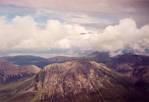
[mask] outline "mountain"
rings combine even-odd
[[[61,56],[55,56],[57,57],[48,58],[48,60],[50,63],[48,64],[59,63],[63,63],[68,61],[81,60],[86,60],[91,58],[85,57],[75,57]]]
[[[18,66],[14,64],[9,63],[9,62],[4,60],[0,60],[0,83],[6,83],[18,80],[26,77],[31,76],[39,72],[40,70],[40,68],[36,66],[31,65],[25,66]]]
[[[149,64],[148,65],[149,59],[149,57],[147,56],[140,55],[136,55],[132,53],[125,53],[125,54],[112,57],[110,56],[108,52],[97,52],[97,51],[90,54],[85,57],[74,57],[58,56],[50,58],[45,58],[34,56],[25,55],[23,56],[13,56],[1,57],[1,59],[4,59],[10,62],[11,63],[22,66],[31,65],[35,65],[42,68],[49,64],[58,63],[63,63],[67,61],[78,60],[84,60],[88,59],[102,63],[106,64],[109,68],[111,68],[116,71],[131,78],[133,82],[135,82],[141,78],[143,76],[143,72],[147,70],[145,69],[148,68]],[[142,72],[142,74],[140,74],[138,75],[137,71]]]
[[[23,96],[28,98],[24,98],[25,102],[28,100],[35,100],[42,102],[46,102],[52,99],[54,99],[49,102],[59,102],[59,98],[65,102],[70,101],[71,98],[77,102],[84,100],[88,102],[93,101],[97,102],[96,98],[101,101],[104,100],[111,100],[115,100],[114,101],[118,99],[123,102],[127,102],[131,98],[136,98],[136,94],[133,93],[136,92],[139,98],[138,102],[142,102],[142,98],[144,102],[149,99],[147,98],[149,95],[149,87],[148,89],[149,83],[149,56],[138,55],[131,53],[127,53],[120,55],[112,57],[106,52],[94,52],[85,57],[74,57],[58,56],[50,58],[45,58],[33,56],[16,56],[6,57],[0,58],[0,83],[5,83],[5,87],[3,84],[0,84],[0,95],[6,92],[6,94],[1,96],[19,96],[10,98],[15,100],[13,102],[20,102]],[[100,90],[103,96],[97,95]],[[93,73],[92,79],[90,79],[91,75],[90,69]],[[42,66],[42,69],[36,66]],[[14,85],[16,87],[10,87]],[[118,89],[120,91],[114,91]],[[93,91],[94,95],[91,95]],[[78,100],[75,98],[77,96]],[[115,95],[119,94],[120,96]],[[124,98],[125,95],[126,101]],[[96,91],[95,86],[97,89]],[[6,84],[9,83],[9,85]],[[68,79],[68,84],[67,82]]]
[[[17,65],[35,65],[39,67],[42,67],[50,63],[49,62],[46,58],[38,57],[38,56],[24,55],[19,55],[17,56],[9,56],[1,57],[0,59],[2,59],[7,60],[7,61]]]
[[[144,95],[145,96],[149,96],[149,87],[148,89],[149,83],[149,56],[142,55],[138,55],[131,53],[125,53],[121,55],[119,55],[112,57],[106,55],[108,54],[103,54],[100,52],[95,52],[91,54],[92,56],[91,55],[92,60],[96,60],[97,62],[101,62],[105,64],[110,68],[121,74],[129,79],[134,85],[136,89],[141,91]],[[108,59],[110,60],[105,60],[105,58]]]
[[[56,63],[62,63],[68,61],[79,59],[83,59],[80,57],[71,57],[63,56],[59,56],[48,58],[44,58],[36,56],[24,55],[21,55],[17,56],[9,56],[1,57],[0,59],[2,59],[7,60],[7,61],[17,65],[35,65],[42,68],[49,64]]]
[[[132,81],[134,84],[137,90],[140,90],[144,95],[145,96],[149,97],[149,86],[148,88],[149,84],[149,56],[138,55],[130,54],[123,54],[125,55],[120,55],[115,57],[112,61],[113,61],[113,65],[111,67],[116,70],[116,71],[128,76]]]
[[[119,55],[113,58],[113,62],[114,60],[115,64],[128,63],[132,64],[136,66],[142,66],[140,65],[144,66],[148,66],[149,65],[148,61],[149,63],[149,56],[140,55],[132,54],[122,54],[124,55]]]
[[[112,57],[107,53],[105,52],[93,52],[95,53],[90,53],[92,54],[88,55],[89,58],[98,62],[100,62],[106,64],[107,66],[120,73],[128,76],[134,76],[134,78],[136,78],[141,75],[143,75],[143,72],[148,70],[149,66],[149,56],[139,55],[138,55],[131,53],[127,53],[120,55],[119,55]],[[138,73],[139,72],[141,73]]]
[[[121,73],[126,74],[131,77],[132,77],[137,80],[143,80],[140,78],[143,78],[144,74],[148,74],[149,66],[149,56],[138,55],[130,54],[123,54],[125,55],[120,55],[112,58],[112,63],[111,67],[117,71]]]
[[[112,58],[111,59],[110,54],[107,52],[100,52],[97,51],[93,52],[87,55],[87,57],[98,62],[106,64],[110,64],[112,61],[111,62]]]
[[[35,76],[29,78],[23,81],[15,83],[12,84],[11,87],[9,85],[4,87],[5,88],[0,89],[0,101],[3,100],[3,102],[56,102],[130,102],[134,101],[137,102],[137,99],[136,94],[132,87],[130,83],[118,73],[110,69],[103,64],[95,62],[96,61],[82,60],[76,60],[74,61],[70,61],[63,63],[52,64],[48,65],[40,72]],[[9,99],[6,97],[9,96]],[[14,87],[13,89],[12,87],[13,85]]]

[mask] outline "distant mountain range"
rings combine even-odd
[[[45,58],[34,56],[15,56],[1,57],[0,64],[0,102],[60,102],[148,102],[149,100],[149,56],[138,55],[132,54],[125,54],[112,57],[107,53],[103,52],[94,52],[84,57],[73,57],[59,56],[51,58]]]
[[[2,59],[6,60],[11,63],[18,65],[35,65],[41,67],[45,66],[45,65],[49,64],[48,60],[45,58],[35,56],[27,55],[20,55],[18,56],[9,56],[1,57],[0,59]]]
[[[2,59],[6,60],[11,63],[18,65],[35,65],[42,68],[43,67],[49,64],[56,63],[61,63],[72,60],[79,59],[81,58],[77,57],[73,57],[59,56],[54,57],[50,58],[44,58],[36,56],[32,56],[28,55],[24,56],[20,55],[18,56],[12,56],[0,57],[0,59]]]

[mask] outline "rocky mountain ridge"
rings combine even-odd
[[[40,68],[36,66],[32,65],[24,66],[18,66],[14,64],[9,63],[9,62],[4,60],[0,60],[0,83],[7,83],[11,82],[16,81],[23,78],[37,74],[40,70]]]
[[[130,83],[125,80],[120,74],[108,68],[103,64],[95,62],[96,61],[82,60],[78,60],[73,61],[69,61],[64,63],[58,64],[52,64],[48,65],[34,77],[32,78],[30,82],[24,82],[29,84],[25,87],[19,86],[17,87],[22,87],[21,90],[16,93],[17,95],[11,99],[11,102],[23,102],[27,101],[38,102],[113,102],[117,101],[122,102],[126,102],[130,100],[131,98],[133,99],[135,95],[133,90],[131,86],[129,85]],[[21,98],[25,96],[28,97],[23,100]]]

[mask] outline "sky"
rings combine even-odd
[[[95,51],[104,51],[109,52],[113,55],[118,53],[122,53],[123,49],[132,49],[135,53],[144,54],[148,54],[149,52],[149,0],[0,0],[0,55],[7,55],[15,53],[27,54],[30,53],[37,53],[41,54],[46,53],[53,53],[53,51],[56,53],[64,53],[72,54],[77,51],[84,51],[88,50]]]

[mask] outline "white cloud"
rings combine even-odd
[[[131,48],[135,50],[136,51],[143,53],[146,48],[149,48],[149,25],[146,25],[140,28],[137,28],[136,22],[134,20],[130,19],[124,19],[120,21],[118,25],[110,26],[106,27],[103,32],[97,35],[99,39],[98,38],[96,43],[100,45],[99,48],[99,49],[101,48],[105,50],[107,50],[113,52],[114,52],[121,49],[127,48]],[[94,45],[96,45],[95,43]]]
[[[144,49],[149,48],[149,25],[146,25],[140,28],[137,27],[136,22],[132,19],[124,19],[119,22],[119,24],[115,25],[107,26],[103,31],[99,33],[98,31],[92,31],[84,27],[77,24],[73,24],[63,23],[57,20],[48,20],[44,28],[41,28],[35,20],[30,16],[22,16],[24,17],[16,16],[11,22],[7,22],[7,21],[4,17],[0,17],[0,52],[4,51],[15,50],[19,49],[32,50],[30,51],[36,50],[52,48],[67,48],[71,49],[75,48],[86,49],[92,49],[102,51],[109,51],[113,53],[118,50],[126,48],[131,48],[139,52],[144,53]],[[93,32],[91,33],[88,32]]]
[[[44,28],[39,27],[37,23],[38,22],[35,22],[33,18],[29,16],[23,16],[25,17],[16,16],[11,22],[7,22],[5,18],[3,17],[0,18],[0,43],[0,50],[4,50],[19,49],[39,49],[41,48],[46,49],[52,47],[62,47],[67,45],[62,45],[61,46],[60,41],[64,42],[66,41],[61,41],[64,39],[69,36],[79,36],[81,32],[82,33],[87,33],[87,30],[83,27],[76,24],[72,24],[62,23],[60,21],[56,20],[48,20]]]

